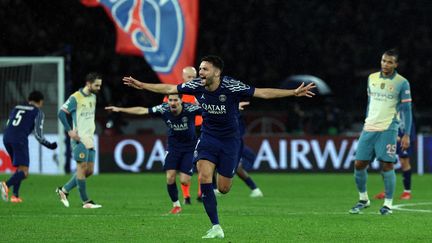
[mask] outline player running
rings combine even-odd
[[[187,103],[182,103],[181,95],[177,94],[168,95],[168,102],[151,108],[139,107],[121,108],[123,107],[109,106],[104,109],[116,112],[122,112],[131,114],[144,115],[149,114],[159,116],[164,120],[168,128],[168,133],[167,152],[164,164],[164,170],[166,171],[167,185],[167,190],[173,204],[170,214],[176,214],[180,213],[182,209],[178,197],[178,191],[176,183],[176,175],[179,170],[180,183],[183,185],[190,185],[191,177],[193,173],[193,152],[197,139],[195,133],[195,116],[199,115],[203,112],[199,106]]]
[[[224,194],[229,192],[232,184],[232,179],[236,171],[241,143],[238,121],[240,100],[250,97],[256,97],[266,99],[294,96],[302,96],[311,97],[315,94],[310,90],[316,86],[312,83],[304,87],[304,83],[294,90],[290,90],[266,88],[255,88],[235,79],[225,76],[221,76],[224,65],[222,59],[217,56],[207,56],[202,58],[199,70],[199,78],[179,85],[143,83],[131,77],[123,77],[124,84],[137,89],[145,89],[153,92],[165,94],[182,93],[193,94],[203,109],[203,122],[200,136],[194,152],[194,159],[196,163],[199,176],[201,180],[200,184],[204,208],[213,226],[202,238],[224,238],[224,233],[219,223],[216,198],[212,187],[212,175],[216,169],[218,173],[218,190]]]

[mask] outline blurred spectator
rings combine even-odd
[[[367,101],[364,97],[367,79],[366,73],[380,68],[376,64],[383,50],[397,46],[401,54],[400,70],[410,82],[417,110],[427,112],[430,103],[429,92],[432,88],[429,72],[432,68],[432,61],[429,57],[432,52],[432,34],[430,30],[432,5],[428,1],[392,2],[390,7],[386,1],[356,1],[352,0],[334,1],[280,1],[272,0],[226,1],[209,0],[200,2],[200,23],[196,61],[203,55],[212,54],[220,55],[229,64],[224,72],[228,75],[233,75],[257,87],[277,86],[286,77],[292,74],[310,74],[318,76],[327,81],[335,94],[333,108],[342,107],[346,116],[363,114]],[[105,84],[112,92],[98,103],[99,108],[112,104],[123,106],[134,104],[152,106],[161,101],[162,97],[150,93],[134,91],[122,86],[120,77],[130,74],[148,82],[159,82],[155,74],[141,56],[122,56],[115,53],[115,27],[102,8],[88,8],[75,1],[47,1],[0,0],[0,56],[32,56],[59,55],[67,44],[72,47],[71,80],[76,80],[89,71],[97,70],[103,74]],[[300,125],[312,130],[316,130],[304,122],[311,120],[308,116],[326,113],[322,105],[303,107],[306,117],[296,113],[302,121]],[[332,123],[332,133],[347,129],[346,125],[334,125],[334,111],[324,116],[326,123]],[[256,103],[255,110],[270,110],[275,108],[266,102]],[[289,130],[302,129],[291,123]],[[82,84],[72,83],[72,91]],[[318,133],[330,133],[321,128]]]

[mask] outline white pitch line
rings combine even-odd
[[[427,205],[432,205],[432,202],[427,202],[423,203],[413,203],[403,204],[393,205],[392,209],[394,210],[405,211],[417,212],[432,213],[432,210],[423,209],[419,209],[405,208],[406,207],[411,207]]]

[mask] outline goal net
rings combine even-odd
[[[59,146],[56,151],[49,150],[41,146],[32,135],[29,138],[30,160],[30,173],[53,174],[64,174],[65,152],[64,137],[63,128],[57,118],[57,113],[64,101],[64,61],[63,57],[0,57],[0,139],[2,136],[9,113],[14,106],[27,100],[29,93],[34,90],[40,90],[44,95],[44,105],[42,108],[45,114],[44,129],[44,135],[50,141],[57,141]],[[10,172],[12,168],[6,155],[1,138],[0,147],[0,173]]]

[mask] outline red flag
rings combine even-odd
[[[123,1],[101,0],[81,0],[81,3],[89,7],[102,6],[114,22],[116,27],[117,39],[116,50],[118,53],[143,56],[157,74],[162,83],[166,83],[177,84],[182,82],[182,69],[186,66],[193,66],[194,64],[198,24],[198,0],[127,0]]]

